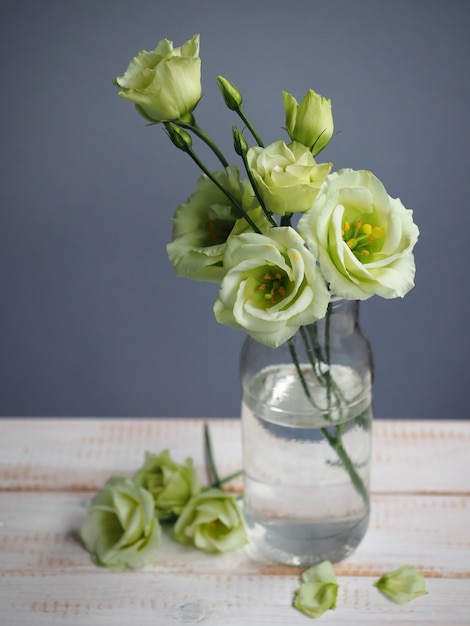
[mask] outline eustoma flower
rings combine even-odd
[[[136,473],[133,478],[134,483],[150,492],[153,498],[155,507],[155,513],[158,519],[170,519],[180,514],[188,501],[200,492],[200,485],[191,459],[187,458],[184,464],[178,464],[173,461],[168,451],[168,449],[157,455],[147,452],[145,456],[145,463]]]
[[[247,534],[243,517],[234,497],[218,489],[212,488],[201,493],[190,501],[176,522],[174,529],[174,536],[177,541],[184,544],[191,545],[208,553],[218,553],[236,550],[244,546],[248,541]]]
[[[300,611],[313,618],[318,618],[327,610],[335,608],[339,585],[337,583],[336,576],[330,561],[324,561],[303,572],[301,577],[302,583],[295,593],[294,606]]]
[[[233,232],[241,232],[249,227],[246,220],[242,219],[237,209],[224,193],[204,174],[199,179],[194,192],[187,202],[178,207],[173,218],[173,233],[172,240],[167,246],[167,253],[174,266],[176,276],[185,276],[194,280],[204,280],[212,282],[220,282],[225,272],[222,264],[227,237]],[[213,173],[219,182],[246,211],[250,211],[254,221],[258,223],[261,229],[266,228],[269,224],[257,204],[253,202],[253,191],[247,180],[240,181],[238,168],[231,166],[222,171]]]
[[[315,258],[305,246],[304,241],[292,227],[277,227],[271,229],[269,235],[254,233],[244,233],[229,238],[224,258],[224,267],[228,270],[222,281],[214,308],[215,318],[220,322],[235,328],[241,328],[258,341],[272,347],[277,347],[292,337],[302,325],[312,323],[325,315],[329,300],[329,295]]]
[[[138,111],[149,120],[156,122],[183,120],[191,113],[201,98],[201,64],[199,56],[199,34],[190,39],[182,47],[173,48],[173,43],[166,39],[161,40],[153,51],[144,50],[131,60],[124,75],[115,78],[115,84],[121,88],[120,96],[135,103]]]
[[[414,285],[415,265],[412,251],[418,237],[419,231],[412,218],[412,211],[405,208],[399,199],[391,198],[380,181],[370,171],[358,171],[343,169],[328,176],[310,211],[302,216],[298,224],[298,229],[319,261],[324,275],[334,294],[352,300],[364,300],[376,294],[385,298],[403,297]]]
[[[286,117],[286,128],[290,138],[307,146],[314,156],[320,152],[329,142],[332,136],[334,128],[331,106],[331,100],[324,98],[310,89],[300,103],[290,94],[286,92],[282,92]]]
[[[268,210],[280,216],[297,212],[307,211],[311,206],[317,195],[321,185],[331,169],[332,163],[317,164],[308,147],[294,141],[288,145],[279,140],[264,148],[256,146],[249,149],[247,153],[247,164],[259,192]]]
[[[153,561],[161,543],[161,528],[154,514],[154,504],[151,494],[130,480],[122,477],[114,476],[107,481],[102,491],[93,498],[80,534],[85,546],[91,554],[94,563],[116,570],[127,568],[140,568]]]

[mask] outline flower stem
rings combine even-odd
[[[241,107],[237,108],[237,113],[247,127],[257,143],[260,147],[264,147],[264,145],[260,137],[252,124],[249,119],[243,111]]]
[[[227,476],[220,478],[217,470],[213,453],[212,441],[211,440],[209,425],[205,422],[204,427],[204,448],[206,467],[210,484],[201,491],[205,491],[214,487],[221,489],[222,485],[242,475],[243,471],[241,470],[234,472]]]
[[[191,147],[187,146],[185,150],[196,164],[206,175],[228,198],[237,209],[242,217],[246,220],[255,233],[261,234],[261,231],[255,223],[237,200],[217,179],[214,175],[203,163]]]
[[[209,146],[214,153],[220,161],[224,168],[229,167],[229,163],[213,140],[209,136],[196,122],[193,117],[192,123],[187,123],[179,121],[177,125],[185,129],[192,131],[196,135]]]
[[[342,395],[340,390],[331,376],[330,365],[330,346],[329,339],[331,310],[329,306],[327,313],[327,317],[325,329],[325,350],[328,369],[324,374],[320,373],[318,358],[321,351],[316,335],[314,341],[312,332],[310,336],[316,347],[312,350],[308,342],[308,338],[305,329],[301,328],[300,336],[301,336],[310,362],[312,366],[312,371],[316,376],[320,384],[326,385],[327,397],[327,410],[324,415],[326,421],[333,422],[331,411],[332,405],[331,390],[333,390],[341,414],[341,405]],[[321,427],[320,431],[337,455],[348,474],[352,483],[366,505],[369,506],[369,496],[368,491],[362,479],[358,473],[342,441],[342,433],[344,429],[344,422],[334,426],[334,434],[326,427]],[[298,357],[294,341],[292,337],[289,341],[289,350],[304,392],[311,403],[315,407],[314,402]]]
[[[354,486],[357,491],[361,496],[368,507],[369,503],[369,494],[350,457],[344,447],[342,439],[340,425],[335,427],[335,435],[332,435],[327,428],[321,428],[320,430],[338,456],[349,475]]]
[[[220,488],[222,484],[217,471],[213,454],[212,445],[208,423],[204,423],[204,448],[206,467],[207,472],[209,480],[212,486]]]

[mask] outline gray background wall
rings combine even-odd
[[[180,45],[198,31],[201,35],[204,98],[197,111],[199,121],[230,154],[232,115],[223,106],[214,77],[222,73],[243,91],[245,108],[266,142],[285,137],[281,89],[301,98],[309,87],[332,99],[336,129],[341,131],[323,154],[338,167],[369,168],[414,212],[422,234],[416,249],[417,287],[402,301],[372,299],[362,305],[362,324],[374,344],[376,363],[375,413],[380,417],[417,418],[467,418],[469,336],[468,310],[470,213],[468,197],[469,83],[469,6],[466,0],[299,0],[177,1],[143,0],[3,1],[0,44],[2,53],[0,235],[0,416],[235,416],[239,410],[238,356],[244,334],[216,324],[211,311],[217,287],[175,278],[165,253],[174,209],[192,192],[199,173],[185,156],[172,147],[160,127],[148,128],[111,84],[141,48],[151,49],[165,36]]]

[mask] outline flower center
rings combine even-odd
[[[278,270],[274,271],[267,271],[263,276],[262,280],[257,288],[262,294],[265,300],[273,304],[280,301],[286,294],[285,282],[287,278],[286,275]]]
[[[374,252],[376,247],[374,244],[383,237],[383,229],[378,226],[373,226],[369,223],[364,223],[359,219],[352,225],[346,220],[343,222],[342,235],[344,241],[348,247],[359,260],[364,261]]]
[[[204,228],[208,234],[210,245],[215,245],[220,244],[226,242],[233,228],[235,221],[213,219],[213,220],[208,219],[204,225]]]

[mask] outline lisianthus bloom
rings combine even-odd
[[[279,140],[264,148],[257,146],[250,148],[247,153],[247,163],[258,190],[268,210],[280,216],[296,212],[305,212],[310,208],[317,195],[321,185],[331,169],[332,163],[317,164],[310,151],[305,145],[294,141],[288,145]]]
[[[385,298],[402,297],[414,286],[415,265],[412,251],[418,237],[419,231],[412,218],[412,211],[405,208],[399,199],[391,198],[380,181],[370,171],[358,171],[343,169],[328,176],[310,211],[302,216],[298,224],[298,229],[319,261],[324,275],[330,286],[332,293],[351,300],[364,300],[376,294]]]
[[[286,129],[291,139],[296,141],[308,147],[314,156],[320,152],[329,142],[333,134],[334,127],[331,104],[331,100],[324,98],[310,88],[299,105],[297,101],[292,95],[286,92],[282,92],[286,117]]]
[[[193,546],[203,551],[211,553],[218,553],[236,550],[244,546],[249,541],[243,517],[234,497],[219,489],[212,488],[201,493],[190,501],[176,522],[174,529],[174,537],[180,543]]]
[[[420,596],[427,594],[426,586],[424,577],[414,568],[408,565],[406,565],[384,575],[377,581],[374,584],[379,590],[384,595],[389,599],[398,604],[405,604]]]
[[[224,266],[227,272],[221,283],[214,310],[217,321],[245,331],[256,340],[271,347],[277,347],[292,337],[301,326],[312,323],[325,315],[329,300],[329,294],[315,258],[305,246],[304,239],[291,227],[275,227],[266,235],[255,233],[244,233],[229,238],[224,258]]]
[[[180,47],[173,48],[173,43],[166,39],[161,40],[153,51],[142,51],[131,60],[123,76],[117,77],[114,82],[118,86],[122,88],[118,95],[135,103],[138,111],[148,120],[156,122],[183,120],[191,113],[201,98],[201,64],[199,56],[199,34],[194,36]]]
[[[324,561],[306,570],[302,575],[302,583],[295,593],[294,606],[300,611],[313,618],[318,618],[327,610],[335,608],[338,590],[338,586],[333,568],[329,561]]]
[[[196,280],[203,280],[213,282],[220,282],[224,274],[222,263],[227,238],[233,231],[238,233],[249,228],[246,220],[241,218],[238,210],[224,193],[206,175],[202,175],[197,182],[196,189],[187,202],[179,206],[174,215],[172,241],[167,246],[167,253],[174,266],[176,275],[183,276]],[[262,230],[270,225],[259,207],[256,211],[251,210],[258,205],[253,200],[254,194],[248,180],[240,181],[238,168],[230,166],[223,171],[213,172],[216,178],[252,217]]]
[[[154,513],[154,503],[150,493],[129,479],[113,476],[105,484],[103,490],[92,499],[86,519],[80,531],[81,538],[95,563],[117,571],[126,568],[141,568],[154,560],[161,543],[161,529]]]
[[[134,475],[133,480],[137,485],[146,489],[153,496],[156,517],[163,520],[169,519],[180,514],[188,501],[200,491],[200,486],[191,458],[186,459],[185,464],[178,464],[173,461],[167,449],[158,455],[146,452],[144,465]]]

